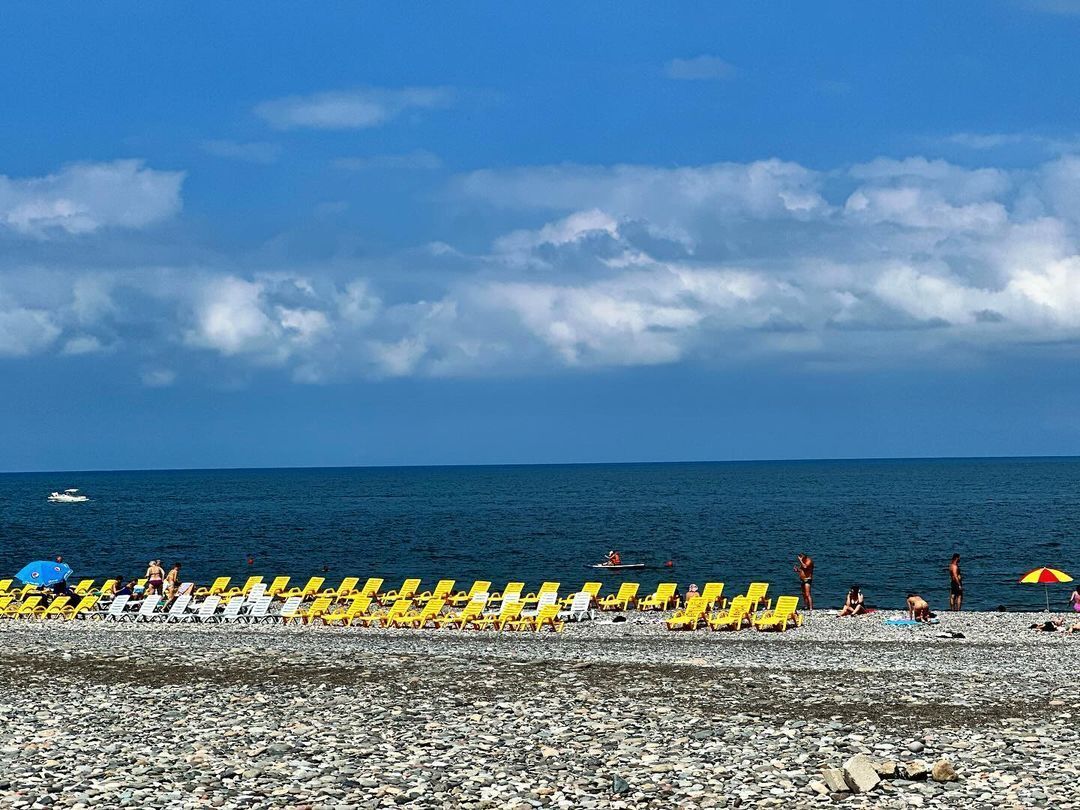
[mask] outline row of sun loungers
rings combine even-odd
[[[384,579],[370,577],[362,586],[358,577],[347,577],[335,588],[325,588],[325,577],[311,577],[303,587],[289,587],[290,576],[277,577],[267,584],[262,576],[251,576],[240,586],[231,586],[231,577],[220,577],[208,586],[199,587],[194,583],[181,583],[178,594],[199,597],[219,596],[226,604],[239,597],[250,600],[265,596],[282,601],[296,597],[306,601],[327,597],[340,601],[356,596],[369,598],[380,604],[389,604],[402,598],[421,604],[440,598],[453,607],[462,607],[480,593],[488,594],[489,602],[497,604],[507,601],[521,601],[534,606],[549,593],[559,594],[560,582],[544,582],[536,592],[525,592],[524,582],[509,582],[502,591],[493,591],[491,581],[475,581],[468,590],[456,590],[456,580],[440,579],[432,590],[421,591],[422,579],[416,578],[406,579],[399,588],[384,590]],[[602,582],[586,582],[576,593],[589,593],[597,610],[671,610],[683,604],[676,583],[661,583],[652,594],[639,595],[639,583],[623,582],[615,593],[602,595]],[[687,597],[703,599],[709,610],[727,607],[723,582],[705,583],[700,592]],[[73,584],[71,591],[77,597],[106,595],[112,591],[116,580],[108,580],[95,589],[95,581],[89,579]],[[750,583],[746,595],[756,612],[761,606],[772,607],[767,597],[768,583]],[[12,590],[13,579],[0,580],[0,599],[10,595],[21,601],[39,592],[34,585]],[[566,607],[574,599],[572,595],[557,600]]]
[[[802,618],[798,611],[798,596],[782,596],[777,599],[775,607],[756,614],[754,601],[748,595],[735,597],[726,610],[712,611],[707,600],[702,597],[692,597],[681,610],[666,620],[668,630],[696,630],[700,628],[708,628],[714,630],[741,630],[744,626],[762,630],[786,631],[789,626],[796,627],[802,623]]]

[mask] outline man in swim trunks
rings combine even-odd
[[[959,563],[960,557],[959,553],[953,553],[948,569],[950,576],[950,593],[949,602],[950,610],[958,611],[962,609],[963,595],[963,587],[962,576]]]
[[[803,553],[797,554],[797,563],[794,569],[800,580],[803,598],[804,606],[806,610],[813,610],[812,584],[814,569],[814,562],[810,556]]]
[[[928,603],[919,595],[915,593],[909,593],[907,599],[907,606],[909,614],[909,619],[921,622],[927,622],[930,618],[930,611]]]

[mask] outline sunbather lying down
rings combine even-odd
[[[1055,632],[1060,629],[1064,629],[1067,633],[1080,632],[1080,623],[1064,628],[1065,619],[1048,619],[1043,622],[1037,622],[1030,625],[1030,629],[1039,632]]]

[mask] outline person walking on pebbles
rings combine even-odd
[[[804,553],[799,553],[797,556],[797,562],[794,568],[800,580],[804,606],[807,611],[813,611],[812,584],[814,569],[814,562],[810,556]]]
[[[962,576],[960,568],[960,555],[957,553],[953,553],[948,569],[950,576],[950,591],[949,604],[950,610],[957,611],[962,610],[963,594],[963,585]]]

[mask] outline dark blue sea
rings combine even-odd
[[[837,606],[851,583],[861,583],[871,604],[901,606],[907,590],[920,591],[936,609],[947,604],[949,555],[961,553],[969,608],[1039,607],[1044,599],[1041,587],[1016,584],[1021,573],[1044,564],[1080,574],[1080,459],[1009,459],[1005,460],[909,460],[789,462],[46,473],[0,475],[0,568],[8,576],[29,560],[63,555],[79,577],[142,576],[149,558],[182,562],[185,577],[205,581],[217,575],[288,574],[300,580],[329,568],[327,577],[380,575],[395,583],[407,575],[456,578],[465,588],[474,579],[542,581],[559,579],[567,593],[586,579],[602,578],[615,588],[623,577],[586,569],[611,549],[620,549],[623,559],[652,566],[630,577],[647,586],[674,579],[682,585],[719,579],[736,593],[752,580],[770,580],[777,592],[797,593],[794,554],[805,550],[817,561],[815,591],[818,607]],[[93,500],[82,504],[51,504],[45,499],[52,489],[80,487]],[[1063,606],[1071,589],[1059,585],[1050,596]]]

